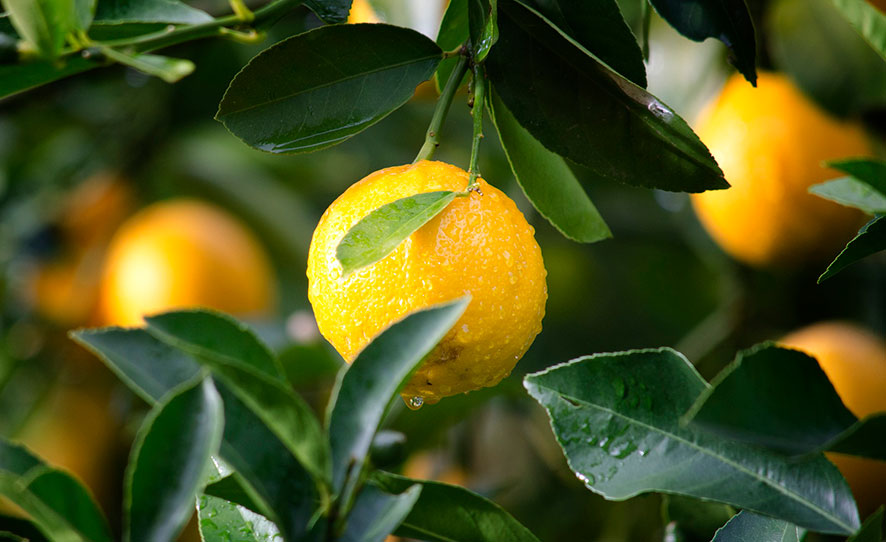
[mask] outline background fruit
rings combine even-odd
[[[761,72],[756,90],[739,75],[732,76],[715,102],[704,112],[696,132],[709,148],[732,186],[728,190],[706,192],[692,195],[693,206],[704,227],[723,249],[739,261],[755,266],[768,266],[809,261],[834,255],[841,244],[853,235],[862,222],[860,213],[814,196],[807,192],[808,186],[841,175],[820,165],[826,160],[870,155],[872,151],[860,126],[830,117],[811,102],[783,75]]]
[[[334,252],[339,241],[352,226],[371,211],[394,200],[419,193],[440,190],[464,191],[468,182],[468,172],[441,162],[422,161],[417,164],[381,169],[351,186],[325,211],[313,235],[308,261],[309,296],[321,332],[346,360],[352,361],[359,351],[384,328],[411,311],[469,294],[473,297],[465,313],[403,390],[404,398],[419,396],[431,404],[442,397],[496,384],[508,375],[540,330],[547,293],[543,261],[531,227],[507,195],[479,179],[480,192],[456,200],[383,259],[344,278]]]
[[[141,325],[142,315],[171,309],[196,306],[209,307],[244,317],[266,314],[273,306],[274,281],[270,263],[258,240],[238,221],[217,207],[196,200],[180,199],[154,204],[129,219],[115,235],[110,245],[102,279],[100,300],[103,323],[117,325]]]
[[[780,340],[782,344],[801,350],[815,357],[847,407],[859,418],[878,412],[886,411],[886,342],[865,330],[850,324],[838,322],[823,322],[806,327],[792,333]],[[847,479],[856,497],[863,515],[871,512],[881,504],[886,503],[886,462],[872,460],[837,454],[828,454]]]

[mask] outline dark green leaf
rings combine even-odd
[[[27,519],[9,515],[0,514],[0,531],[12,536],[18,536],[22,539],[31,542],[47,542],[47,539],[33,523]]]
[[[377,208],[357,222],[343,237],[336,248],[336,256],[342,266],[344,276],[380,260],[395,250],[400,243],[442,211],[456,198],[456,192],[446,191],[435,191],[402,198]]]
[[[203,542],[277,542],[282,538],[276,526],[266,518],[243,507],[212,496],[204,495],[198,498],[199,528]]]
[[[327,441],[319,422],[307,404],[287,386],[283,370],[267,349],[244,325],[218,313],[199,310],[175,312],[146,317],[148,332],[169,345],[192,354],[198,361],[205,362],[227,386],[280,440],[319,481],[328,482],[330,468]]]
[[[615,0],[599,0],[592,2],[577,0],[519,0],[523,3],[539,12],[562,32],[611,68],[640,87],[646,87],[646,74],[641,50],[631,30],[628,26]]]
[[[208,22],[212,20],[211,16],[205,12],[192,7],[178,0],[101,0],[96,8],[95,23],[105,25],[117,25],[127,23],[197,24]]]
[[[670,349],[664,348],[583,357],[526,377],[524,383],[530,394],[548,410],[554,432],[571,468],[589,489],[611,500],[621,500],[652,491],[676,494],[717,501],[754,511],[764,512],[816,531],[849,534],[859,526],[858,513],[851,492],[837,469],[820,454],[794,458],[681,425],[680,418],[709,386],[682,355]]]
[[[18,34],[43,57],[47,59],[53,59],[57,57],[64,45],[67,34],[75,28],[75,0],[4,0],[3,3]]]
[[[886,15],[873,5],[864,0],[831,0],[832,2],[852,26],[881,57],[886,61]]]
[[[374,437],[402,386],[406,383],[425,357],[437,344],[455,323],[464,311],[470,299],[463,298],[414,313],[392,325],[375,338],[343,373],[330,400],[329,411],[329,434],[332,456],[333,487],[346,497],[353,491]]]
[[[383,542],[403,521],[410,512],[420,495],[422,488],[421,484],[415,484],[398,494],[392,494],[379,489],[370,484],[363,487],[357,497],[354,505],[349,514],[346,529],[340,539],[341,542]]]
[[[351,8],[352,0],[305,0],[304,4],[308,7],[320,18],[327,24],[344,23],[347,19]]]
[[[469,33],[471,42],[471,55],[475,62],[483,62],[498,38],[497,15],[497,0],[468,0]]]
[[[823,198],[848,206],[860,209],[867,213],[872,214],[880,212],[886,212],[886,196],[874,189],[869,184],[852,177],[843,177],[810,186],[809,192]]]
[[[800,351],[764,344],[737,354],[735,361],[718,374],[711,386],[701,393],[685,418],[698,426],[728,438],[754,443],[791,454],[801,454],[819,450],[821,446],[840,434],[858,420],[845,406],[815,359]]]
[[[679,530],[697,540],[710,540],[716,531],[732,518],[736,514],[736,510],[730,506],[723,504],[674,495],[662,495],[663,501],[662,508],[664,523],[674,523]]]
[[[870,255],[886,249],[886,223],[881,215],[874,218],[860,229],[858,233],[835,258],[818,280],[818,284],[833,276],[846,267],[857,261]]]
[[[886,444],[883,440],[883,436],[886,432],[886,413],[879,413],[863,418],[828,442],[822,445],[821,449],[845,454],[866,457],[886,461]]]
[[[412,96],[417,85],[430,77],[440,60],[441,52],[437,45],[419,33],[408,29],[382,24],[325,26],[290,38],[267,49],[251,60],[232,81],[222,100],[216,117],[235,135],[253,147],[273,153],[297,153],[317,150],[340,143],[372,125],[402,105]]]
[[[500,141],[517,180],[529,200],[540,213],[565,236],[575,241],[590,243],[611,237],[610,230],[568,166],[561,157],[549,151],[518,123],[493,90],[490,102],[492,117],[499,134]]]
[[[126,516],[125,541],[166,541],[175,539],[191,515],[194,499],[201,490],[210,465],[210,455],[218,453],[223,429],[223,404],[210,378],[206,378],[186,387],[155,407],[147,417],[136,437],[126,474],[125,512]]]
[[[237,472],[233,473],[207,485],[204,489],[204,494],[214,497],[236,504],[257,514],[260,514],[261,506],[255,502],[246,488],[246,483]]]
[[[90,26],[92,22],[96,7],[96,0],[74,0],[74,25],[76,29],[83,30],[87,30]]]
[[[753,23],[744,0],[650,0],[651,4],[666,21],[684,36],[695,41],[703,41],[710,36],[721,41],[730,48],[733,56],[732,61],[738,69],[750,83],[756,85],[756,41]]]
[[[103,48],[103,54],[110,59],[121,64],[128,66],[146,74],[157,77],[168,83],[174,83],[192,73],[195,68],[194,63],[189,60],[172,58],[153,54],[128,54],[109,48]]]
[[[444,51],[452,51],[466,42],[469,37],[468,0],[450,0],[441,22],[436,41],[439,47]],[[442,91],[443,87],[457,64],[458,58],[452,57],[441,60],[435,73],[435,81],[438,92]]]
[[[743,510],[735,516],[717,532],[712,542],[800,542],[802,531],[799,527],[781,520],[752,513]]]
[[[883,538],[883,529],[884,507],[882,506],[865,520],[859,531],[847,540],[847,542],[882,542]]]
[[[696,192],[711,189],[729,187],[710,153],[684,121],[659,100],[607,68],[571,43],[544,20],[527,8],[510,0],[499,3],[500,39],[487,60],[488,70],[496,91],[520,124],[547,148],[590,169],[600,177],[637,185],[667,190]]]
[[[835,114],[843,116],[855,114],[867,108],[886,104],[886,63],[842,17],[830,0],[775,0],[767,10],[768,45],[776,68],[787,73],[807,95]]]
[[[76,542],[111,542],[111,536],[105,519],[86,488],[77,480],[65,472],[50,467],[22,446],[0,439],[0,494],[8,498],[26,512],[38,527],[49,539]]]
[[[415,484],[422,485],[421,495],[409,514],[395,533],[399,536],[435,542],[539,542],[533,534],[495,503],[462,487],[432,481],[411,479],[381,471],[375,471],[372,476],[374,482],[387,492],[401,492]]]
[[[867,184],[882,195],[886,196],[886,161],[867,159],[849,159],[845,160],[833,161],[828,163],[829,167],[842,171],[862,182]]]
[[[61,66],[57,66],[51,61],[37,61],[20,64],[0,65],[0,98],[12,95],[67,77],[102,66],[105,62],[76,56],[65,59]]]

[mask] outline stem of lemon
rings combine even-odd
[[[480,141],[483,137],[483,116],[486,93],[486,83],[484,66],[481,62],[473,65],[473,95],[472,106],[473,128],[472,148],[469,169],[468,171],[470,175],[469,179],[468,190],[472,189],[477,185],[479,152]]]
[[[439,132],[449,110],[454,96],[467,70],[468,64],[468,60],[466,56],[462,54],[446,83],[437,102],[432,118],[427,131],[425,140],[413,163],[432,158],[434,153],[439,145]]]

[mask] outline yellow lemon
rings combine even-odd
[[[351,24],[364,23],[377,23],[381,22],[375,11],[368,0],[354,0],[352,3],[347,23]]]
[[[207,307],[246,317],[263,315],[271,309],[275,293],[273,274],[269,260],[260,243],[240,222],[219,208],[197,200],[179,199],[157,203],[143,210],[124,223],[111,241],[105,263],[100,295],[100,307],[103,323],[110,325],[141,325],[143,315],[174,309],[192,307]]]
[[[738,74],[727,82],[718,99],[705,109],[696,131],[715,157],[731,185],[729,189],[692,195],[692,203],[703,226],[719,245],[734,258],[752,266],[767,267],[831,257],[856,231],[862,222],[862,213],[807,193],[809,186],[839,176],[839,172],[822,167],[822,161],[871,155],[871,148],[860,126],[831,117],[811,102],[784,75],[762,72],[759,76],[756,90]]]
[[[546,273],[534,231],[511,199],[479,178],[479,190],[457,199],[384,258],[345,277],[335,255],[338,243],[350,228],[375,209],[400,198],[438,190],[464,191],[469,181],[468,172],[442,162],[422,161],[415,164],[388,168],[373,173],[351,186],[325,211],[313,235],[308,260],[309,295],[321,333],[350,363],[375,335],[410,312],[470,294],[472,299],[466,311],[401,392],[404,398],[420,397],[426,403],[434,403],[443,397],[494,385],[507,376],[540,331],[547,296]]]
[[[783,338],[780,342],[784,345],[801,350],[816,358],[848,409],[860,418],[878,412],[886,411],[886,343],[880,338],[854,325],[838,322],[821,322],[796,331]],[[830,459],[836,464],[848,481],[863,514],[870,513],[881,504],[886,503],[886,462],[879,461],[838,454],[828,454]]]

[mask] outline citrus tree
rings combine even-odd
[[[438,93],[423,140],[395,142],[417,153],[411,163],[378,169],[350,187],[323,213],[307,254],[307,291],[320,332],[345,360],[325,400],[305,399],[304,384],[257,331],[222,312],[206,309],[167,310],[176,306],[207,305],[248,318],[274,304],[268,259],[235,221],[194,201],[158,204],[124,223],[109,244],[110,269],[133,269],[130,279],[103,283],[96,322],[110,327],[73,330],[69,337],[96,355],[150,410],[141,421],[128,457],[120,503],[123,540],[174,540],[196,509],[202,540],[380,541],[391,535],[431,541],[537,541],[533,533],[489,498],[460,486],[398,474],[387,468],[402,442],[383,425],[401,397],[412,410],[501,382],[538,336],[548,296],[547,273],[535,232],[510,196],[486,181],[479,168],[484,136],[494,133],[526,201],[565,238],[583,244],[608,239],[612,233],[578,178],[622,183],[661,193],[688,192],[704,225],[726,252],[754,267],[832,257],[859,225],[861,230],[820,274],[823,281],[858,260],[886,248],[880,213],[886,212],[886,168],[859,124],[830,117],[854,114],[886,101],[886,15],[863,0],[820,0],[809,10],[830,14],[871,69],[852,69],[851,100],[817,81],[813,65],[784,63],[792,78],[759,72],[754,15],[743,0],[654,0],[635,2],[559,0],[450,0],[434,40],[404,26],[347,21],[359,9],[348,0],[275,0],[257,5],[231,0],[228,14],[213,15],[178,0],[3,0],[0,21],[0,97],[16,95],[64,78],[118,64],[174,84],[202,66],[158,51],[206,37],[259,44],[280,20],[305,7],[315,14],[309,25],[260,51],[232,77],[214,116],[241,143],[269,154],[307,154],[343,143],[402,107],[430,79]],[[835,346],[795,335],[742,350],[711,380],[704,379],[687,356],[669,347],[592,354],[569,361],[550,359],[521,383],[543,410],[569,468],[588,490],[615,502],[650,493],[665,493],[665,540],[798,540],[812,533],[862,540],[882,540],[882,490],[862,488],[848,462],[886,460],[886,346],[861,332],[837,328]],[[0,440],[0,492],[25,513],[23,519],[5,521],[0,538],[104,542],[115,537],[98,504],[79,480],[14,440]],[[716,39],[725,44],[737,72],[698,128],[705,144],[677,111],[646,90],[652,10],[688,40]],[[456,99],[469,103],[471,128],[462,165],[433,161],[449,111]],[[164,252],[188,263],[165,290],[149,288],[144,253]],[[795,59],[797,43],[790,26],[773,32],[772,55]],[[775,28],[806,4],[785,0],[768,7]],[[796,150],[768,154],[780,141],[812,135],[821,138]],[[204,290],[232,292],[228,306],[201,296]],[[824,159],[848,176],[836,179],[817,164]],[[787,137],[769,119],[790,118]],[[865,346],[847,353],[839,349],[845,342]],[[734,142],[737,124],[746,138]],[[785,212],[784,201],[802,202]]]

